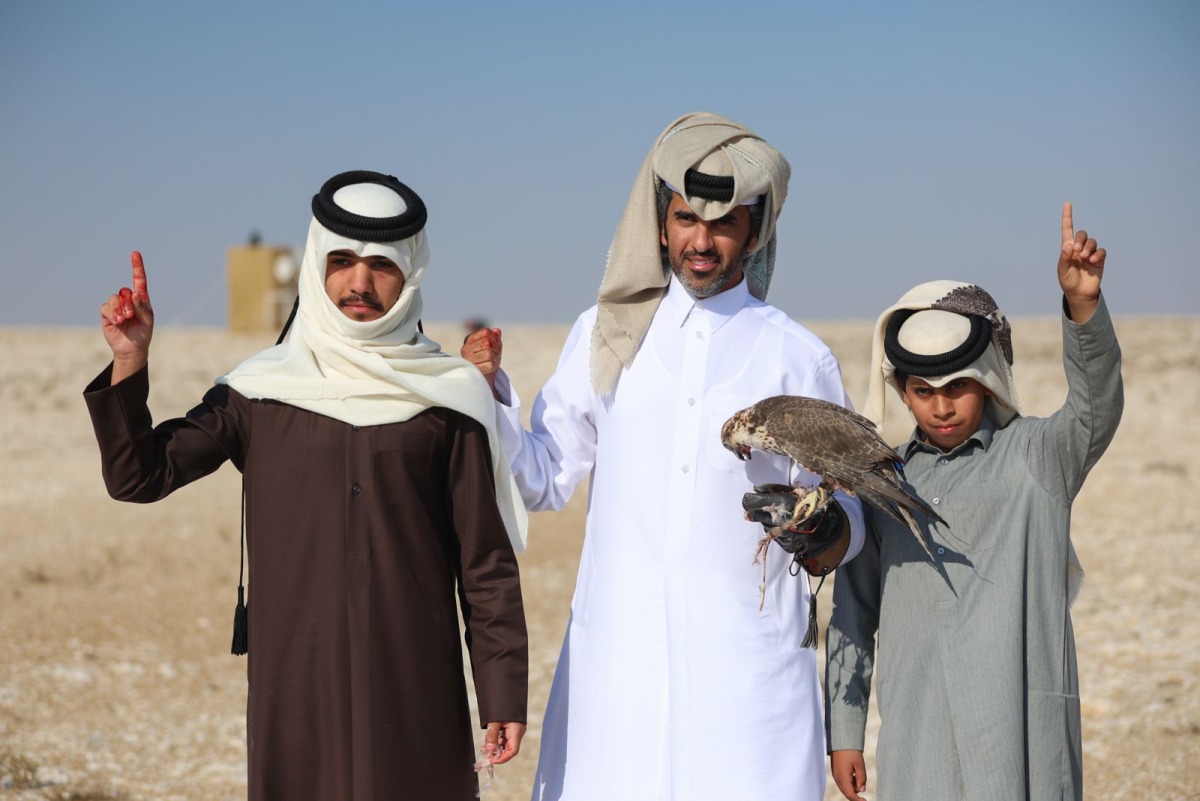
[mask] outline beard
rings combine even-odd
[[[719,258],[720,254],[713,250],[701,252],[690,250],[681,253],[678,258],[668,253],[668,261],[670,269],[693,298],[704,299],[712,297],[735,285],[741,280],[743,268],[749,254],[744,250],[734,259],[727,262],[721,261],[715,270],[702,274],[693,273],[686,265],[686,261],[693,257]]]

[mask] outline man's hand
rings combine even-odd
[[[462,357],[476,366],[484,376],[495,396],[495,378],[501,364],[502,342],[501,330],[497,328],[490,328],[484,327],[468,335],[465,339],[460,351]]]
[[[520,745],[526,727],[525,723],[513,722],[490,722],[487,728],[484,743],[485,754],[493,765],[502,764],[509,761],[519,753]]]
[[[1080,324],[1088,322],[1097,305],[1100,294],[1100,288],[1107,251],[1098,247],[1095,239],[1089,237],[1086,231],[1074,232],[1072,203],[1067,202],[1063,207],[1061,228],[1062,243],[1058,265],[1058,278],[1073,321]]]
[[[862,751],[854,750],[836,750],[831,752],[830,759],[831,773],[838,788],[848,801],[866,801],[859,794],[865,791],[867,784],[867,775]]]
[[[149,297],[146,273],[141,254],[135,250],[131,255],[133,289],[123,287],[100,307],[103,334],[113,354],[114,363],[111,382],[115,384],[144,367],[148,361],[148,353],[154,325],[154,316]]]

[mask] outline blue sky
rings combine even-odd
[[[1067,2],[771,2],[439,3],[117,2],[10,0],[0,6],[0,231],[5,253],[0,325],[94,325],[102,299],[129,280],[128,251],[144,252],[158,320],[168,324],[224,324],[224,252],[257,229],[267,243],[302,247],[312,195],[327,177],[350,168],[394,173],[427,199],[433,262],[423,295],[431,321],[483,315],[497,323],[567,323],[595,299],[610,239],[637,169],[662,127],[693,109],[722,112],[749,126],[783,151],[794,168],[770,299],[797,319],[872,318],[908,287],[933,278],[971,279],[989,288],[1009,315],[1056,313],[1055,264],[1061,201],[1074,201],[1077,220],[1111,252],[1105,291],[1116,314],[1200,314],[1200,267],[1191,238],[1200,213],[1200,4],[1187,0]]]

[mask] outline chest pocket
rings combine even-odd
[[[443,485],[444,465],[436,436],[422,433],[403,437],[397,441],[389,442],[387,446],[374,454],[374,478],[382,500],[389,504],[405,506],[418,506],[440,502]]]
[[[995,548],[1008,527],[1010,492],[1008,484],[1002,478],[990,477],[985,480],[976,478],[965,480],[947,491],[925,494],[924,498],[949,524],[947,535],[948,544],[961,548],[964,553],[975,553]]]

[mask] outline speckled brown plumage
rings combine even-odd
[[[724,424],[721,435],[723,445],[740,458],[747,459],[753,449],[787,456],[804,468],[822,477],[821,486],[857,496],[905,524],[928,552],[928,548],[913,514],[919,512],[934,520],[944,522],[931,507],[907,489],[901,480],[902,458],[881,439],[872,423],[864,417],[835,404],[813,398],[774,395],[734,414]]]

